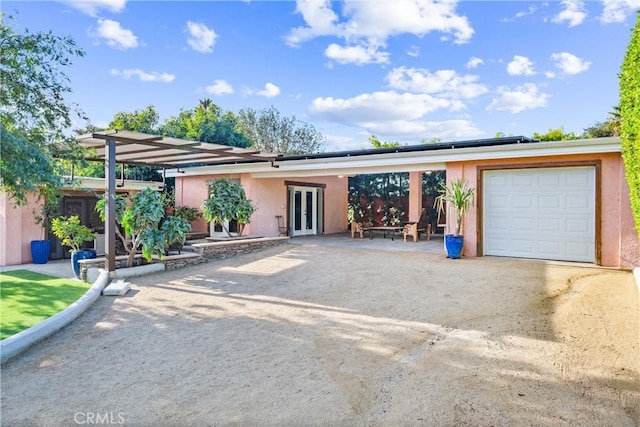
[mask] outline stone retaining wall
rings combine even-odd
[[[261,238],[237,240],[222,242],[201,243],[190,245],[207,260],[217,260],[231,257],[236,255],[250,253],[263,250],[272,247],[288,243],[289,237],[274,237],[270,238]]]
[[[288,242],[289,237],[273,237],[271,238],[251,238],[239,240],[221,241],[194,244],[190,245],[196,250],[196,253],[184,253],[177,255],[164,256],[161,260],[156,256],[153,257],[152,263],[164,263],[166,271],[206,262],[212,260],[225,259],[236,255],[250,253],[259,251]],[[92,266],[102,268],[106,268],[106,260],[103,258],[80,260],[80,279],[86,281],[88,268]],[[126,264],[128,256],[116,256],[117,268],[123,268]],[[136,265],[140,262],[146,265],[146,261],[142,259],[141,254],[136,254]]]
[[[189,265],[194,265],[202,263],[208,261],[200,254],[181,254],[177,255],[166,256],[159,262],[163,262],[165,265],[165,269],[168,270],[185,267]]]

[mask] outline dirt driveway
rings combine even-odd
[[[491,258],[449,260],[436,254],[388,252],[307,245],[284,245],[264,252],[135,279],[132,292],[121,298],[102,297],[88,312],[72,325],[2,367],[2,422],[3,426],[101,424],[198,426],[207,425],[483,425],[636,425],[640,424],[639,307],[637,291],[631,273],[593,268],[558,266],[540,262]]]

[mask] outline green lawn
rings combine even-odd
[[[59,312],[81,297],[92,285],[78,280],[58,278],[24,270],[6,271],[0,274],[0,339],[6,338],[30,327]]]

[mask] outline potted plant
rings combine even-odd
[[[449,206],[455,210],[455,230],[454,234],[445,234],[445,244],[448,258],[456,259],[460,257],[462,250],[464,238],[461,233],[463,220],[467,213],[474,203],[474,188],[470,186],[466,180],[456,179],[451,182],[449,187],[441,183],[441,194],[436,197],[434,206],[437,210],[439,215]]]
[[[90,250],[82,250],[82,246],[85,241],[91,241],[95,239],[97,233],[92,232],[90,228],[81,224],[78,216],[71,216],[69,217],[58,217],[53,219],[52,224],[52,231],[56,237],[60,239],[63,245],[71,248],[71,257],[72,267],[76,278],[79,278],[79,265],[78,261],[82,259],[90,259],[96,257],[96,251],[92,249]]]
[[[40,206],[38,211],[34,210],[34,223],[39,226],[41,230],[41,235],[39,240],[32,240],[30,243],[32,262],[35,264],[47,264],[51,247],[51,241],[44,238],[49,227],[50,219],[57,213],[60,197],[57,192],[57,188],[41,188],[38,197],[38,202]]]

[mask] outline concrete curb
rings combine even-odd
[[[164,263],[154,263],[140,266],[116,269],[115,273],[110,278],[114,280],[117,279],[126,279],[126,278],[150,274],[157,272],[165,271],[166,268]],[[96,267],[91,267],[87,269],[87,278],[90,282],[93,280],[95,275],[96,279],[107,270]]]
[[[639,296],[640,294],[640,267],[635,267],[633,270],[634,278],[635,276],[636,283],[638,290]]]
[[[88,291],[82,297],[60,312],[48,318],[42,322],[27,329],[19,333],[0,341],[0,363],[4,363],[11,358],[25,350],[36,343],[46,338],[70,323],[84,312],[98,299],[103,289],[110,281],[108,273],[104,272],[99,275],[97,279]]]

